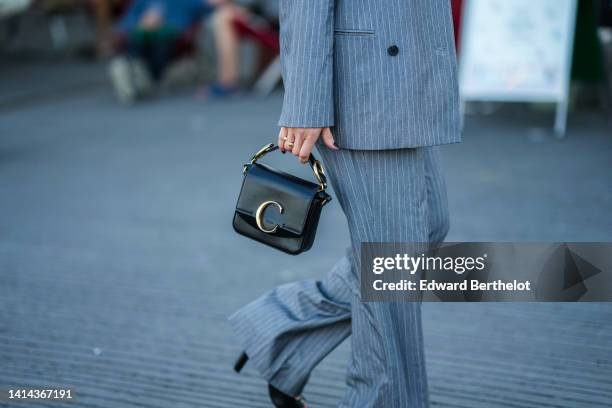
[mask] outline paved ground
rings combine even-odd
[[[119,107],[104,87],[99,66],[73,68],[69,65],[36,71],[63,82],[91,70],[91,81],[64,94],[62,82],[48,81],[43,89],[24,72],[11,71],[0,75],[0,92],[23,87],[23,97],[1,94],[0,135],[0,386],[74,386],[78,407],[267,407],[264,384],[250,367],[239,377],[229,369],[239,350],[224,319],[233,310],[276,284],[296,279],[321,277],[347,245],[347,229],[337,205],[327,206],[315,248],[298,259],[277,253],[235,235],[229,225],[239,184],[241,165],[259,146],[274,139],[281,95],[265,99],[249,98],[235,102],[206,104],[182,93],[131,108]],[[571,241],[612,240],[612,137],[609,124],[593,113],[572,116],[568,140],[555,141],[543,128],[553,117],[517,109],[503,111],[494,117],[469,117],[463,144],[444,148],[453,223],[449,240],[548,240]],[[458,408],[521,407],[610,407],[612,396],[612,306],[603,304],[429,304],[424,305],[425,336],[433,406]],[[350,344],[344,344],[314,374],[305,394],[313,407],[331,407],[342,395],[345,357]],[[285,157],[272,160],[308,174]]]

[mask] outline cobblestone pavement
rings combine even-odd
[[[241,177],[241,164],[264,143],[274,140],[281,95],[266,99],[248,98],[229,102],[205,103],[180,93],[129,108],[118,106],[104,87],[96,86],[60,98],[32,96],[14,106],[4,97],[0,117],[0,386],[72,387],[77,397],[73,403],[45,403],[51,407],[268,407],[264,385],[250,366],[238,377],[230,368],[239,351],[224,320],[234,309],[281,282],[322,276],[348,244],[348,233],[337,203],[326,208],[314,250],[294,259],[237,236],[229,225]],[[528,115],[518,108],[493,116],[467,118],[465,144],[443,147],[453,221],[449,240],[544,240],[575,241],[612,240],[612,137],[609,124],[597,115],[577,114],[571,118],[569,139],[559,142],[542,129],[553,121],[549,114]],[[612,307],[607,304],[426,304],[423,308],[432,404],[437,407],[487,408],[492,407],[609,407],[612,400]],[[336,350],[314,373],[305,393],[312,407],[333,407],[343,393],[344,369],[349,343]],[[308,175],[308,171],[285,157],[274,157],[269,160]]]

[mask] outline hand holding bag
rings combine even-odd
[[[243,171],[244,177],[233,219],[233,228],[240,234],[295,256],[312,248],[322,208],[332,199],[326,191],[327,183],[321,164],[310,154],[309,163],[318,182],[314,183],[257,162],[266,154],[278,149],[275,144],[268,144],[256,153],[248,164],[244,165]],[[265,212],[270,206],[280,213],[281,222],[271,223],[265,219]]]

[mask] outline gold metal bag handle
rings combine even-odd
[[[315,159],[313,154],[311,153],[309,157],[309,162],[320,187],[320,191],[325,191],[327,187],[327,183],[323,168],[319,161]],[[254,164],[260,159],[267,154],[273,151],[278,149],[278,146],[272,143],[266,145],[257,152],[251,159],[250,164]],[[246,165],[243,171],[244,173],[246,170]]]

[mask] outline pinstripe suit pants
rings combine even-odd
[[[339,406],[349,408],[384,408],[425,407],[429,406],[421,321],[420,302],[361,302],[359,292],[360,242],[442,242],[448,230],[448,218],[445,185],[440,172],[437,147],[373,151],[347,150],[332,151],[319,145],[327,173],[347,219],[351,238],[351,246],[322,281],[308,280],[282,285],[242,308],[230,317],[230,323],[252,362],[266,380],[289,395],[299,395],[316,365],[352,333],[352,350],[347,372],[347,391]]]

